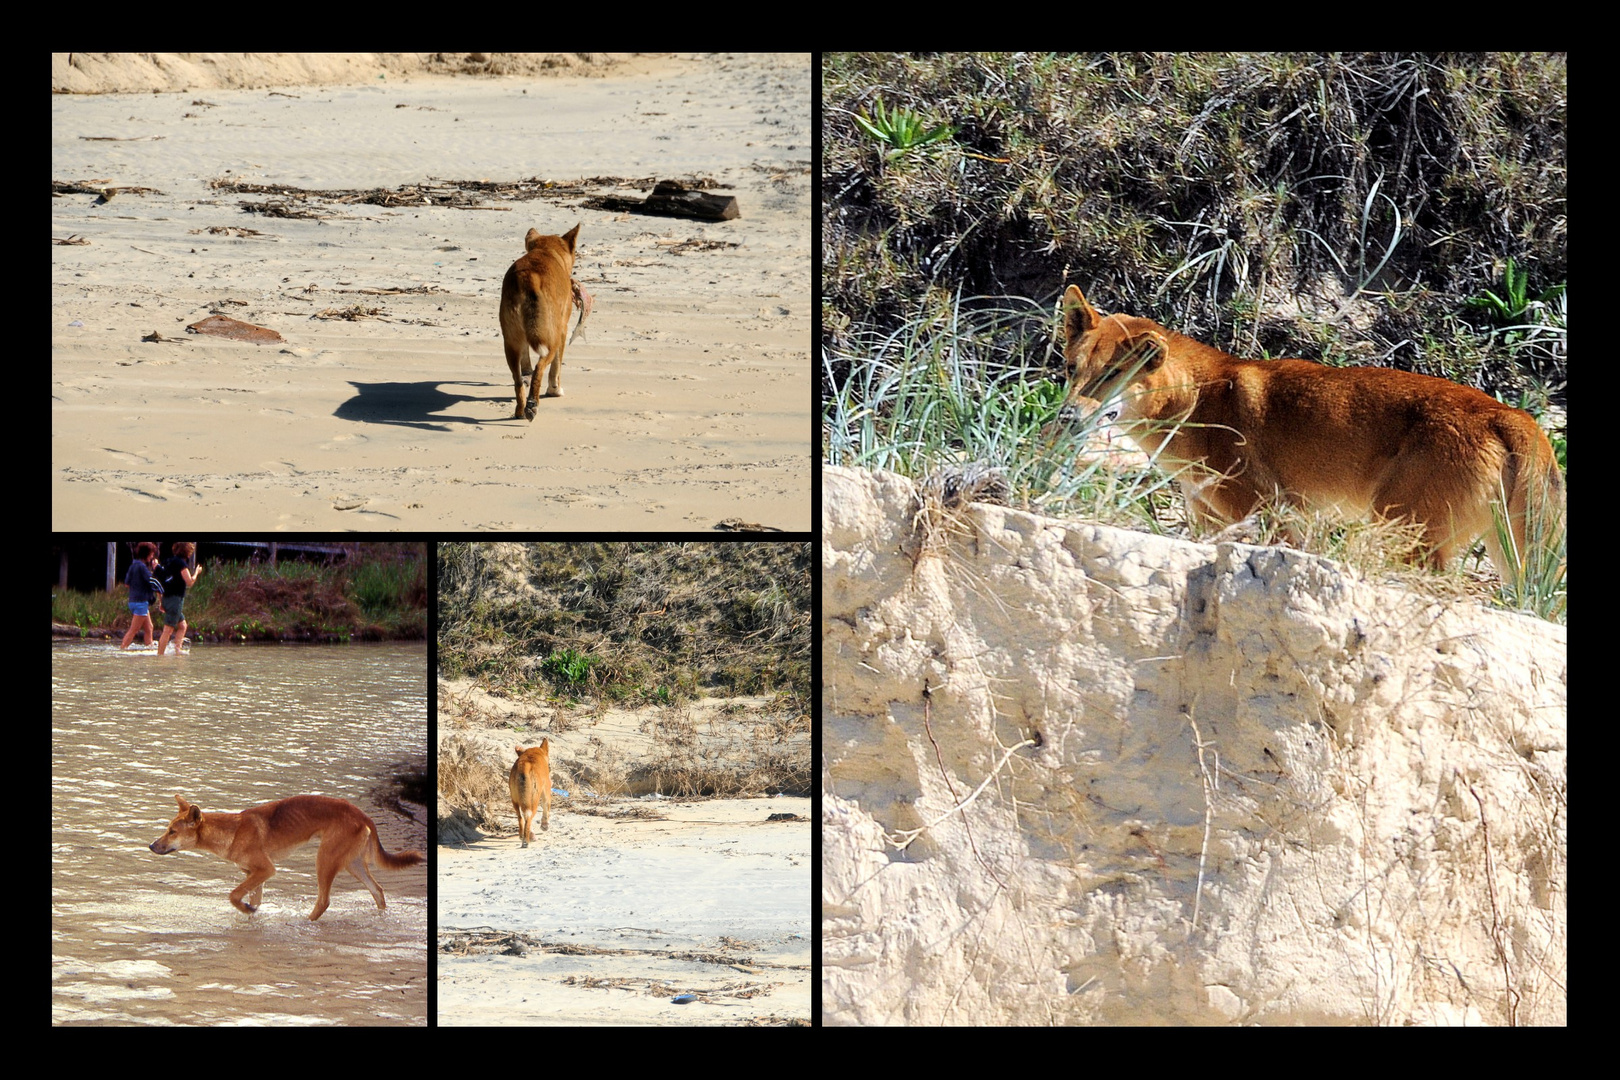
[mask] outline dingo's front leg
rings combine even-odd
[[[262,903],[262,886],[275,872],[274,866],[267,861],[253,865],[246,879],[230,894],[230,902],[244,913],[253,914]]]

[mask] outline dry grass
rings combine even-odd
[[[598,795],[738,796],[776,792],[809,794],[811,553],[808,542],[778,543],[508,543],[440,545],[440,664],[446,681],[471,678],[476,686],[458,692],[440,681],[440,721],[459,730],[498,729],[534,743],[544,734],[553,737],[552,767]],[[466,791],[445,794],[463,806],[505,786],[506,775],[490,760],[483,776],[452,776]],[[601,725],[613,710],[635,711],[641,731],[627,741]],[[713,703],[746,695],[763,701]]]
[[[439,793],[450,805],[466,812],[481,830],[494,834],[513,827],[514,817],[511,811],[508,772],[494,768],[488,756],[473,745],[452,736],[443,740],[440,745],[437,764],[437,780]]]

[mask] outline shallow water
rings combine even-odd
[[[315,841],[280,859],[255,916],[242,915],[227,900],[243,872],[212,853],[185,852],[159,856],[147,850],[175,814],[177,793],[206,811],[233,811],[299,793],[348,798],[374,819],[385,850],[427,849],[425,826],[378,802],[384,779],[426,755],[426,644],[198,646],[186,657],[120,653],[114,643],[57,642],[52,644],[52,1023],[123,1024],[425,1024],[428,866],[374,871],[388,905],[379,913],[367,890],[345,871],[334,881],[330,909],[315,923],[306,918],[316,898]]]

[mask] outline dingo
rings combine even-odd
[[[522,847],[527,847],[532,837],[533,818],[538,807],[543,807],[541,826],[543,830],[549,830],[549,809],[551,798],[551,783],[549,765],[549,738],[537,746],[526,749],[521,746],[515,746],[518,757],[511,771],[509,783],[512,802],[518,818]]]
[[[1438,569],[1482,535],[1497,571],[1508,582],[1512,571],[1497,539],[1489,504],[1506,494],[1507,518],[1520,559],[1525,555],[1527,508],[1543,511],[1543,521],[1561,531],[1564,486],[1551,445],[1534,418],[1479,391],[1446,380],[1379,367],[1336,368],[1296,359],[1249,362],[1183,336],[1145,317],[1099,314],[1073,284],[1063,296],[1069,390],[1066,417],[1103,410],[1103,420],[1159,422],[1133,425],[1133,439],[1182,474],[1182,486],[1193,514],[1225,525],[1240,521],[1269,499],[1334,509],[1344,513],[1415,522],[1423,531],[1430,565]]]
[[[542,374],[551,366],[546,396],[561,396],[560,371],[568,325],[574,303],[574,292],[571,278],[579,225],[560,237],[540,234],[531,227],[525,238],[526,253],[512,264],[504,277],[499,312],[506,358],[514,381],[516,404],[513,418],[534,419]],[[534,372],[525,404],[524,375]],[[536,352],[532,370],[529,350]]]
[[[321,796],[298,796],[253,807],[238,813],[204,813],[177,794],[179,812],[163,835],[149,846],[154,853],[161,854],[196,848],[225,858],[247,872],[247,877],[229,894],[232,905],[251,915],[261,904],[263,883],[276,873],[272,861],[319,835],[321,841],[317,855],[318,900],[308,919],[316,921],[329,906],[329,890],[338,870],[345,867],[370,890],[380,911],[386,908],[384,895],[367,868],[368,862],[392,869],[402,869],[425,861],[422,852],[410,850],[391,855],[381,848],[374,823],[362,810],[345,800]]]

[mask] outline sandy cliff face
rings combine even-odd
[[[947,546],[914,562],[905,553],[914,510],[910,483],[892,475],[828,468],[823,479],[823,992],[828,1023],[1564,1023],[1566,1006],[1566,632],[1560,627],[1364,583],[1333,563],[1285,549],[1193,544],[985,506],[967,509]]]

